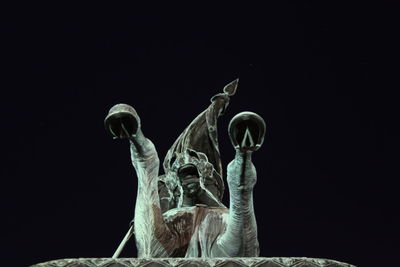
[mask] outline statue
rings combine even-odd
[[[191,122],[168,151],[163,163],[164,174],[159,176],[159,159],[154,145],[143,133],[139,116],[131,106],[124,104],[118,104],[111,108],[105,120],[105,128],[117,139],[129,139],[132,162],[137,174],[138,188],[134,221],[112,258],[91,258],[61,259],[38,264],[34,267],[48,267],[52,266],[69,267],[110,266],[145,266],[149,267],[162,266],[168,267],[177,266],[217,266],[221,267],[236,266],[260,267],[264,266],[279,267],[300,266],[309,267],[314,266],[353,267],[353,265],[326,259],[274,257],[270,258],[259,257],[259,247],[257,237],[257,228],[253,206],[253,191],[256,181],[256,171],[251,159],[252,153],[261,147],[266,129],[263,119],[253,112],[242,112],[233,117],[229,125],[229,135],[236,153],[235,157],[227,167],[227,181],[230,199],[229,209],[221,203],[224,190],[223,175],[217,137],[217,119],[223,114],[229,103],[230,97],[236,93],[238,79],[224,87],[223,93],[218,94],[211,98],[211,104]],[[119,254],[134,232],[139,258],[118,258]]]
[[[265,123],[259,115],[251,112],[242,112],[233,117],[229,125],[229,136],[236,152],[235,157],[227,167],[227,181],[230,198],[229,210],[221,202],[224,191],[223,174],[218,146],[217,129],[217,118],[223,114],[229,103],[230,97],[236,93],[238,79],[224,86],[223,92],[212,97],[210,106],[196,117],[178,138],[169,150],[163,163],[164,174],[159,176],[159,159],[154,145],[143,133],[139,116],[131,106],[124,104],[118,104],[111,108],[105,120],[106,129],[116,138],[129,139],[132,162],[138,178],[138,189],[133,226],[139,258],[172,257],[200,257],[204,258],[217,257],[257,257],[259,253],[259,246],[257,238],[257,228],[253,205],[253,189],[256,183],[256,171],[251,159],[252,153],[261,147],[266,129]],[[122,247],[130,235],[121,243]],[[113,257],[118,257],[118,251]]]

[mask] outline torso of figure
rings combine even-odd
[[[194,206],[178,208],[172,209],[164,213],[163,217],[169,229],[175,233],[180,240],[179,244],[182,244],[182,246],[174,250],[172,257],[211,257],[211,251],[213,244],[218,240],[216,239],[225,232],[228,213],[228,208],[210,207],[200,204]]]

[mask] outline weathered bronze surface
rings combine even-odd
[[[224,191],[224,181],[217,135],[217,119],[223,114],[229,103],[230,97],[236,93],[238,79],[225,86],[222,92],[211,98],[211,103],[206,110],[199,114],[181,134],[169,150],[163,162],[164,174],[159,176],[159,167],[160,161],[153,143],[143,134],[139,117],[133,108],[125,104],[113,106],[105,120],[106,129],[116,138],[129,139],[133,164],[138,178],[138,188],[134,220],[134,229],[139,258],[167,257],[255,257],[259,255],[259,247],[257,237],[257,229],[253,205],[253,191],[256,181],[256,171],[251,159],[252,153],[262,145],[265,132],[265,123],[259,115],[251,112],[242,112],[234,117],[229,126],[229,133],[236,155],[227,168],[227,181],[230,197],[229,210],[221,201]]]
[[[195,266],[200,267],[242,267],[246,266],[253,267],[354,267],[353,265],[325,259],[299,258],[265,258],[259,257],[257,258],[209,258],[205,259],[199,258],[195,259],[177,258],[140,259],[134,258],[125,258],[115,259],[107,258],[85,259],[65,259],[46,262],[32,266],[33,267],[92,267],[96,266],[109,267],[139,267],[143,266],[150,267],[191,267]]]

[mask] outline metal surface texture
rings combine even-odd
[[[150,267],[202,267],[240,267],[244,266],[253,267],[355,267],[352,265],[332,260],[308,258],[265,258],[259,257],[257,258],[224,258],[200,259],[170,258],[148,259],[126,258],[114,259],[108,258],[86,259],[66,259],[51,261],[31,266],[33,267],[139,267],[143,266]]]

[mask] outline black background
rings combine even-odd
[[[141,7],[117,5],[69,6],[55,5],[2,7],[1,26],[1,190],[2,222],[1,251],[8,266],[22,266],[59,258],[84,257],[111,257],[126,231],[133,214],[136,191],[136,176],[130,163],[128,143],[114,140],[104,131],[103,120],[111,106],[121,102],[133,105],[141,117],[143,131],[156,145],[161,161],[176,138],[194,117],[208,106],[210,97],[222,91],[224,85],[239,77],[239,87],[226,113],[219,121],[219,139],[224,169],[234,154],[226,132],[229,121],[239,111],[250,110],[261,115],[267,123],[268,131],[264,145],[253,157],[258,173],[258,181],[255,191],[255,205],[262,256],[298,256],[336,259],[362,266],[383,266],[378,257],[393,257],[399,249],[396,229],[399,224],[397,188],[398,138],[396,84],[395,38],[398,34],[394,6],[387,4],[322,4],[317,1],[269,1],[263,6],[231,4],[223,7],[198,5]],[[137,256],[132,240],[123,253],[124,258]]]

